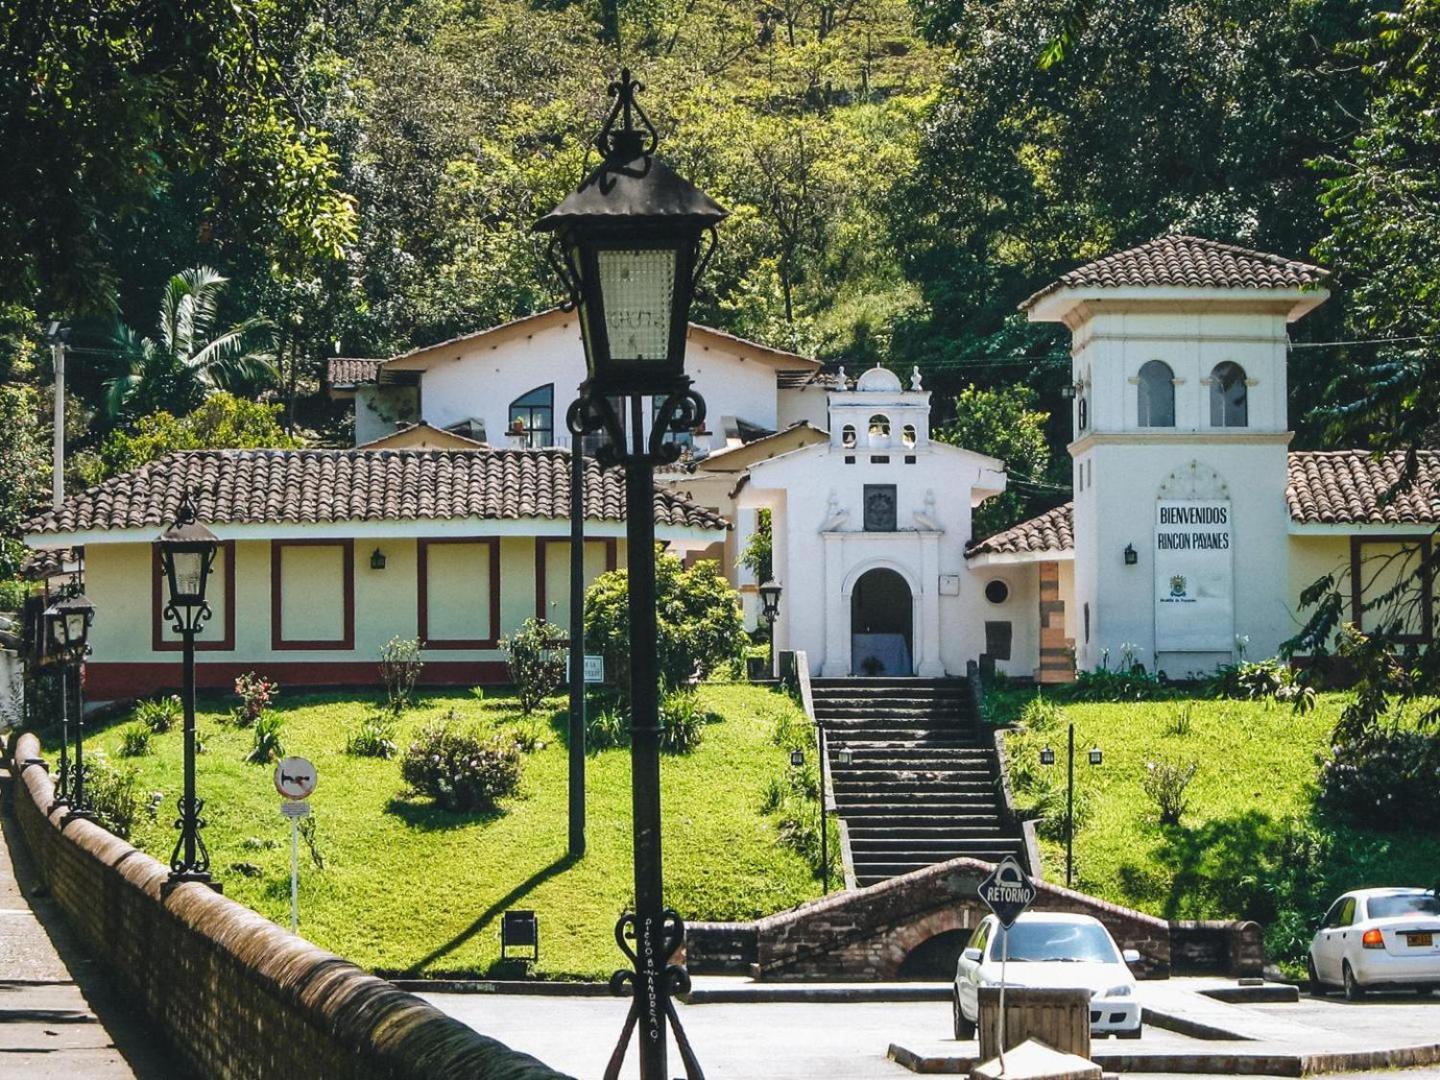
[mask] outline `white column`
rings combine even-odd
[[[917,674],[922,677],[937,678],[945,675],[940,648],[939,559],[939,533],[929,532],[921,534],[921,559],[919,615]]]
[[[843,539],[840,533],[822,533],[824,548],[824,572],[822,586],[825,608],[825,656],[822,672],[825,677],[847,677],[850,673],[850,628],[849,624],[850,594],[842,591],[844,580],[843,553]]]

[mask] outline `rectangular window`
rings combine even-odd
[[[1400,642],[1427,643],[1433,639],[1433,581],[1430,573],[1431,541],[1428,536],[1367,539],[1357,536],[1351,538],[1351,563],[1352,617],[1357,627],[1368,632],[1384,631],[1394,633]]]
[[[277,540],[271,542],[271,588],[272,650],[349,650],[354,648],[354,545],[352,540]]]
[[[892,484],[886,485],[865,484],[864,489],[864,530],[868,532],[889,532],[897,530],[898,517],[897,512],[897,486]]]
[[[498,538],[447,538],[443,539],[421,539],[418,543],[418,626],[422,646],[431,649],[494,649],[498,644],[500,616],[500,543]]]
[[[220,543],[206,591],[211,616],[195,639],[196,651],[232,651],[235,647],[235,595],[236,591],[235,544],[233,540]],[[164,608],[168,601],[168,590],[158,548],[152,545],[152,652],[178,651],[183,647],[181,637],[173,630],[171,621],[164,617]]]
[[[568,631],[570,615],[570,541],[563,537],[537,537],[536,542],[536,600],[535,617],[557,624]],[[599,538],[585,540],[584,572],[587,586],[603,573],[617,568],[618,562],[618,540],[614,538]]]

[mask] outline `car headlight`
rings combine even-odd
[[[1100,996],[1107,999],[1114,998],[1125,998],[1131,996],[1132,992],[1132,987],[1128,984],[1119,984],[1104,991]]]

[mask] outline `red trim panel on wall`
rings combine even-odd
[[[444,538],[420,538],[417,542],[417,591],[418,635],[423,648],[438,650],[492,649],[498,646],[501,609],[500,541],[495,537],[448,537]],[[430,547],[448,544],[484,545],[489,547],[489,636],[479,639],[433,639],[429,633],[429,573],[428,552]]]
[[[223,555],[223,578],[222,583],[224,602],[223,626],[217,638],[215,628],[207,624],[195,638],[195,651],[233,651],[235,647],[236,605],[236,544],[232,539],[219,543]],[[165,578],[158,545],[152,545],[151,571],[152,579],[152,652],[178,652],[184,647],[181,639],[167,640],[164,636]]]
[[[355,589],[354,580],[354,539],[288,539],[271,541],[271,609],[272,651],[297,650],[352,650],[354,646]],[[342,621],[343,635],[340,639],[324,640],[285,639],[283,628],[283,607],[282,550],[287,547],[336,547],[342,552]]]
[[[548,601],[546,547],[552,544],[561,544],[569,546],[569,537],[546,537],[542,536],[535,539],[535,618],[542,621],[546,619]],[[618,540],[613,537],[608,538],[590,538],[585,541],[585,545],[604,543],[606,572],[614,571],[618,564]]]

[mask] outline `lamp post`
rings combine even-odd
[[[701,1071],[681,1027],[670,996],[690,985],[684,968],[667,962],[684,940],[683,920],[664,906],[659,771],[659,674],[656,655],[654,467],[678,459],[680,448],[666,436],[695,429],[704,420],[705,406],[684,371],[685,345],[694,286],[715,248],[715,229],[728,212],[653,156],[659,136],[634,97],[641,88],[626,69],[609,89],[614,100],[596,144],[604,159],[560,205],[535,223],[536,230],[554,234],[547,253],[579,313],[588,375],[566,420],[578,444],[588,435],[602,434],[607,438],[596,454],[602,466],[622,465],[625,475],[630,674],[632,790],[635,910],[617,921],[615,938],[634,968],[617,972],[610,982],[617,993],[632,995],[631,1010],[604,1076],[617,1078],[630,1037],[638,1024],[641,1080],[669,1080],[667,1026],[673,1029],[687,1075],[698,1080]]]
[[[209,875],[209,855],[200,833],[206,822],[200,817],[204,803],[195,796],[195,638],[212,614],[206,598],[206,589],[219,546],[218,538],[197,520],[193,493],[188,487],[183,491],[174,522],[156,542],[166,579],[168,601],[163,613],[183,642],[182,699],[184,714],[184,791],[178,805],[180,816],[175,825],[181,832],[171,857],[170,885],[197,881],[217,888]]]
[[[65,820],[91,817],[84,790],[83,735],[83,699],[79,693],[79,669],[88,648],[87,641],[89,628],[93,620],[95,607],[84,595],[77,580],[73,582],[65,594],[44,611],[48,635],[59,666],[61,685],[61,727],[62,735],[59,791],[52,807],[64,805],[70,808]],[[68,754],[69,735],[68,730],[69,693],[67,673],[73,663],[77,669],[77,711],[74,766],[71,770]]]
[[[1074,723],[1069,723],[1068,728],[1066,837],[1066,882],[1067,888],[1071,886],[1073,873],[1073,846],[1074,824],[1073,812],[1075,745],[1075,736]],[[1050,767],[1055,764],[1056,756],[1054,750],[1047,744],[1040,752],[1039,759],[1042,766]],[[1088,751],[1088,762],[1093,767],[1099,767],[1103,762],[1103,751],[1096,744]]]
[[[816,725],[819,754],[819,793],[822,876],[824,894],[828,895],[830,879],[828,853],[828,808],[826,800],[826,785],[828,750],[826,732],[823,724],[817,721]],[[790,752],[790,765],[798,769],[804,767],[804,750],[795,749]]]
[[[775,659],[776,655],[774,629],[778,617],[780,598],[783,590],[781,585],[772,579],[768,579],[757,588],[762,604],[762,615],[769,627],[769,668],[772,678],[775,674]]]

